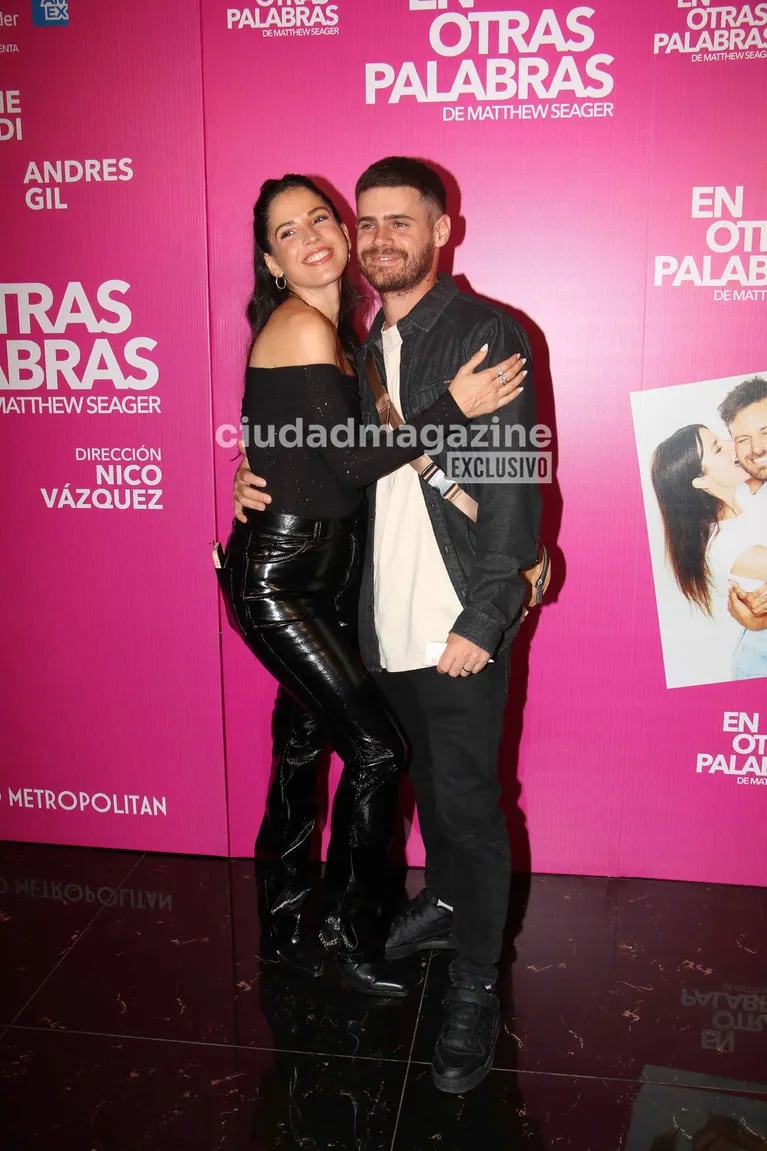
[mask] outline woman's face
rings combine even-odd
[[[297,187],[286,190],[275,197],[270,206],[268,220],[268,238],[272,253],[265,256],[268,269],[273,276],[285,275],[290,288],[316,289],[339,280],[346,266],[350,247],[349,236],[345,227],[337,223],[329,206],[313,192],[305,188]]]
[[[718,438],[709,428],[701,427],[699,431],[702,448],[701,464],[703,484],[696,484],[715,494],[722,490],[732,489],[745,481],[747,477],[742,467],[738,464],[733,440]]]

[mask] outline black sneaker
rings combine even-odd
[[[456,1094],[468,1091],[479,1085],[491,1069],[500,1023],[499,1001],[496,992],[488,989],[479,981],[461,980],[451,986],[443,1003],[445,1014],[443,1025],[436,1044],[432,1064],[432,1078],[436,1087],[445,1093]]]
[[[451,946],[450,941],[453,919],[453,911],[437,905],[437,898],[425,887],[403,910],[393,921],[385,948],[385,956],[387,960],[398,959],[422,950],[448,950]]]

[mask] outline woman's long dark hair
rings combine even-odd
[[[707,492],[693,486],[692,480],[701,476],[703,448],[700,432],[703,425],[687,425],[674,433],[657,447],[652,457],[651,478],[660,508],[664,525],[666,552],[678,585],[684,596],[707,614],[711,615],[710,573],[707,557],[707,550],[712,532],[724,508],[722,501]]]
[[[289,173],[278,179],[268,179],[262,185],[253,211],[254,253],[254,289],[247,306],[247,316],[251,326],[253,342],[274,311],[288,296],[287,292],[277,288],[273,277],[266,266],[264,253],[272,254],[268,234],[268,217],[272,202],[278,195],[292,188],[303,188],[315,194],[320,201],[326,205],[339,225],[343,222],[340,215],[332,200],[307,176]],[[359,298],[344,271],[341,281],[341,294],[338,333],[344,352],[353,352],[359,342],[352,322]]]

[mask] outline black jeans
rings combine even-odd
[[[258,852],[269,855],[275,863],[267,883],[267,911],[273,915],[299,908],[308,890],[307,871],[312,836],[317,816],[315,793],[319,755],[328,742],[345,764],[333,804],[326,876],[334,898],[334,909],[323,931],[323,939],[360,958],[373,958],[381,946],[379,912],[387,873],[386,855],[395,820],[400,774],[407,751],[403,739],[360,658],[356,641],[356,609],[360,550],[353,520],[314,520],[266,512],[253,514],[246,525],[236,522],[227,547],[225,568],[218,574],[233,626],[280,685],[273,718],[273,761],[265,816],[257,843]]]
[[[508,685],[508,652],[474,676],[452,678],[431,668],[398,673],[378,672],[376,682],[398,718],[411,749],[409,772],[415,790],[420,826],[426,850],[426,883],[433,893],[454,908],[452,941],[458,953],[450,968],[454,976],[464,975],[494,983],[508,906],[510,875],[510,850],[505,820],[499,806],[498,757]]]

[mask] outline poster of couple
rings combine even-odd
[[[767,596],[767,369],[720,378],[632,393],[631,398],[667,684],[668,688],[767,677],[767,619],[759,613]]]

